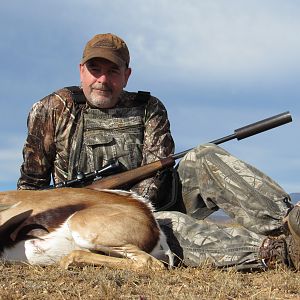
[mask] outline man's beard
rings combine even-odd
[[[117,99],[114,99],[113,96],[112,89],[109,87],[100,83],[95,83],[91,85],[91,90],[90,94],[88,98],[88,102],[89,102],[91,106],[99,108],[110,108],[114,106],[117,102]]]

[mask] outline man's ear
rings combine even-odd
[[[131,74],[132,70],[131,68],[127,68],[125,71],[125,78],[124,89],[126,87],[128,80]]]
[[[82,80],[82,76],[84,69],[84,65],[80,64],[79,65],[80,79],[81,82]]]

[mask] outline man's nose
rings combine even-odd
[[[107,73],[102,73],[98,75],[97,78],[97,82],[107,82],[109,79],[109,77]]]

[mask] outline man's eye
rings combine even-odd
[[[120,74],[120,70],[118,69],[113,69],[109,72],[112,74]]]
[[[102,70],[100,68],[96,67],[92,67],[94,66],[90,67],[90,70],[94,72],[99,72]]]

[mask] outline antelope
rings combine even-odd
[[[61,267],[66,268],[73,264],[90,264],[120,269],[126,269],[139,270],[147,268],[158,270],[166,268],[164,262],[173,266],[173,256],[163,233],[153,215],[153,208],[149,201],[131,192],[116,190],[104,190],[98,191],[85,188],[61,188],[59,189],[35,190],[23,190],[0,192],[0,260],[12,262],[23,262],[35,265],[46,265],[59,263]]]

